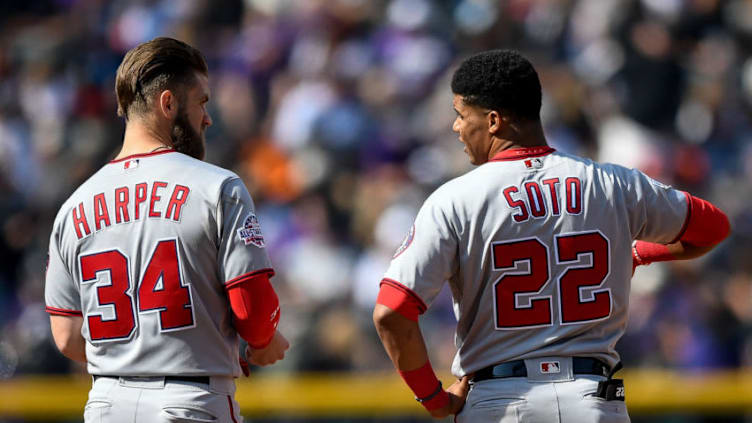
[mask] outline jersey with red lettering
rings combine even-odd
[[[61,208],[55,220],[50,240],[45,292],[47,311],[52,314],[82,316],[89,373],[96,375],[242,375],[238,360],[238,337],[233,325],[225,285],[262,272],[273,273],[251,197],[235,173],[169,150],[111,161],[77,189]]]
[[[667,243],[678,238],[688,210],[685,194],[655,181],[638,171],[560,153],[548,147],[507,150],[498,154],[489,162],[443,185],[425,201],[406,240],[397,252],[382,282],[412,293],[424,310],[439,293],[445,281],[449,283],[453,296],[455,314],[458,319],[456,342],[458,349],[452,368],[453,373],[459,377],[488,366],[512,360],[554,356],[581,356],[601,359],[612,367],[620,360],[614,346],[625,330],[632,264],[631,245],[634,239]]]

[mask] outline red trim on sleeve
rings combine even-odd
[[[177,152],[174,150],[163,150],[161,151],[156,151],[156,152],[136,154],[128,156],[118,159],[109,161],[109,164],[116,163],[131,159],[158,155]]]
[[[46,312],[53,315],[70,316],[82,316],[82,311],[78,310],[71,310],[58,308],[47,306],[46,305],[45,310]]]
[[[419,314],[423,314],[428,308],[423,300],[412,290],[403,284],[397,281],[388,278],[384,278],[380,283],[380,286],[388,285],[389,287],[393,288],[398,291],[404,296],[408,296],[412,302],[416,303],[417,308]],[[385,305],[389,306],[386,304],[382,304]]]
[[[509,161],[544,156],[552,153],[557,150],[549,146],[539,146],[535,147],[518,148],[503,150],[492,157],[489,161]]]
[[[686,228],[679,239],[682,241],[694,246],[707,247],[715,245],[724,240],[728,235],[730,231],[730,224],[728,218],[725,213],[706,200],[687,194],[691,204],[691,216],[686,225]]]
[[[267,274],[269,278],[274,277],[275,273],[274,269],[270,268],[264,268],[247,273],[236,277],[225,282],[225,288],[226,290],[236,285],[244,282],[248,280],[252,279],[256,276],[262,274]]]

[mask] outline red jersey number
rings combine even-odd
[[[563,324],[570,324],[602,319],[608,317],[611,311],[610,290],[593,291],[587,296],[582,292],[583,288],[597,287],[601,285],[609,273],[610,250],[608,241],[600,232],[591,232],[573,235],[556,236],[557,262],[561,264],[572,263],[559,280],[559,288],[561,304],[560,314]],[[590,255],[589,264],[576,264],[584,257]]]
[[[116,250],[102,252],[79,256],[83,284],[99,282],[98,273],[108,272],[110,284],[100,284],[96,289],[98,308],[105,306],[112,306],[111,317],[105,319],[102,313],[87,313],[87,319],[91,341],[109,341],[127,339],[131,337],[137,325],[137,315],[134,310],[130,279],[129,261],[127,256]],[[165,331],[182,329],[193,326],[192,304],[189,287],[181,283],[181,273],[177,247],[177,240],[161,240],[156,246],[149,260],[138,290],[139,312],[159,311],[161,330]]]
[[[554,322],[551,296],[537,296],[550,281],[549,248],[537,238],[492,243],[493,270],[506,271],[494,285],[494,295],[496,327],[502,330],[549,326]],[[610,252],[609,241],[599,232],[580,233],[556,236],[556,263],[567,267],[558,280],[558,305],[562,324],[577,324],[607,318],[611,312],[611,298],[609,289],[597,289],[609,274]],[[589,293],[582,292],[582,288],[592,288]],[[518,263],[528,263],[519,270]]]
[[[80,256],[80,264],[82,284],[98,282],[98,274],[104,272],[109,274],[110,284],[97,286],[96,291],[99,308],[111,305],[113,317],[105,319],[102,314],[88,314],[87,318],[90,334],[92,340],[116,340],[129,338],[133,332],[136,322],[133,307],[133,302],[129,292],[131,287],[128,269],[128,258],[118,250],[111,250],[93,254]]]
[[[529,239],[510,243],[497,243],[493,245],[493,266],[495,270],[514,268],[516,262],[526,261],[528,265],[528,272],[506,272],[495,284],[494,289],[496,308],[496,319],[498,328],[507,329],[548,325],[552,324],[551,305],[551,297],[541,298],[530,297],[528,305],[520,305],[518,299],[520,294],[534,294],[540,292],[548,282],[550,272],[547,259],[548,253],[546,246],[536,239]]]

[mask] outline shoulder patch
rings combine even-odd
[[[392,258],[396,258],[404,252],[411,244],[414,238],[415,230],[415,225],[413,224],[401,244],[395,252]]]
[[[247,245],[252,244],[260,248],[265,248],[265,243],[257,217],[252,213],[250,213],[244,220],[243,227],[237,230],[238,237]]]

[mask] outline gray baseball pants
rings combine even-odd
[[[535,371],[538,363],[527,364],[528,377],[515,377],[485,380],[472,384],[464,408],[455,418],[456,423],[630,423],[625,402],[617,400],[607,401],[594,395],[598,386],[598,382],[607,379],[603,376],[587,375],[572,375],[571,370],[571,361],[561,360],[561,372],[554,374],[542,374]]]
[[[126,423],[155,422],[159,423],[194,422],[242,423],[238,405],[234,399],[235,385],[233,378],[212,376],[209,384],[196,382],[166,380],[162,377],[95,377],[84,412],[84,423]]]

